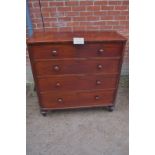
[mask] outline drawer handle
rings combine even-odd
[[[53,67],[55,71],[60,71],[60,67],[57,65]]]
[[[60,87],[61,85],[58,81],[56,84],[56,87]]]
[[[101,81],[99,80],[97,80],[96,83],[97,85],[101,85]]]
[[[105,53],[104,52],[104,50],[103,49],[99,49],[98,53],[101,54]]]
[[[98,69],[102,69],[104,67],[100,64],[98,65],[97,66]]]
[[[95,99],[98,100],[101,98],[99,96],[95,96]]]
[[[62,98],[58,98],[57,100],[60,104],[61,102],[62,104],[63,100]]]
[[[52,55],[54,56],[58,56],[56,55],[58,54],[56,50],[54,50],[53,52],[52,50]]]

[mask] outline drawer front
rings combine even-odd
[[[53,91],[70,91],[83,90],[100,89],[113,89],[116,87],[117,79],[115,74],[115,76],[107,77],[103,76],[105,75],[94,75],[92,76],[66,76],[58,77],[40,78],[38,80],[38,88],[40,92]]]
[[[71,74],[77,74],[94,73],[118,73],[119,69],[119,60],[115,59],[101,60],[102,59],[98,60],[64,60],[42,61],[35,62],[34,65],[36,73],[38,76],[51,75]]]
[[[116,57],[121,56],[122,47],[122,43],[118,43],[99,43],[80,45],[66,44],[62,45],[64,44],[42,45],[35,45],[29,48],[32,54],[32,58],[35,59],[53,59],[72,58],[76,58],[99,57]]]
[[[69,93],[49,93],[41,94],[41,99],[42,107],[45,108],[67,108],[76,107],[93,106],[98,106],[107,105],[111,105],[113,100],[114,91],[92,91],[94,92],[89,92]]]

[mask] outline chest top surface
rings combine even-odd
[[[84,41],[87,42],[96,42],[107,41],[105,42],[112,41],[120,41],[125,42],[127,39],[120,34],[114,31],[96,31],[91,32],[86,31],[82,32],[38,32],[33,34],[33,36],[27,39],[27,44],[44,43],[60,43],[73,42],[73,38],[77,37],[78,38],[84,38]]]

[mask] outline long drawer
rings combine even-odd
[[[100,89],[109,89],[116,88],[117,79],[117,75],[113,75],[109,76],[101,75],[83,76],[79,75],[80,76],[63,76],[40,78],[38,78],[38,88],[40,92],[55,91],[70,91],[83,90]]]
[[[118,42],[108,43],[108,42],[106,43],[98,43],[81,45],[65,44],[53,44],[35,45],[30,47],[31,52],[32,54],[32,58],[35,59],[53,59],[72,58],[78,58],[97,57],[117,57],[121,56],[122,47],[122,43]]]
[[[120,63],[118,59],[97,59],[99,60],[93,59],[95,60],[60,60],[42,61],[38,61],[34,63],[35,72],[37,76],[53,75],[70,74],[79,74],[96,73],[118,73],[119,71],[119,63]]]
[[[58,92],[53,92],[45,93],[40,95],[42,107],[45,108],[57,108],[55,109],[64,108],[80,107],[91,106],[98,106],[111,105],[113,100],[114,91],[94,91],[90,92],[79,92],[75,93],[71,92],[61,93],[63,92],[56,93]]]

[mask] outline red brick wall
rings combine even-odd
[[[53,31],[53,32],[57,31],[61,32],[62,31],[83,31],[85,30],[90,31],[113,30],[115,30],[119,32],[125,36],[128,37],[128,9],[129,1],[127,0],[41,0],[42,12],[45,25],[45,31]],[[39,5],[39,0],[29,0],[29,4],[31,17],[32,18],[33,26],[35,32],[39,31],[43,31],[43,26],[41,18],[40,10]],[[124,61],[123,70],[122,72],[126,74],[128,71],[128,43],[127,43]]]
[[[42,11],[45,24],[45,30],[48,31],[67,31],[88,30],[116,30],[126,35],[128,35],[128,0],[99,0],[101,1],[95,0],[45,0],[41,0]],[[29,4],[33,23],[33,26],[35,31],[42,31],[42,22],[40,14],[39,4],[39,0],[29,0]]]

